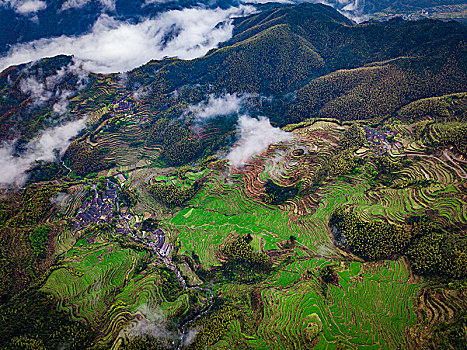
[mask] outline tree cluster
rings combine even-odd
[[[298,189],[294,186],[285,187],[275,184],[272,180],[268,180],[265,184],[265,192],[262,196],[262,199],[265,203],[275,205],[279,205],[283,204],[286,200],[294,198],[298,193]]]
[[[357,163],[357,157],[354,156],[352,151],[348,150],[338,151],[338,153],[332,157],[328,165],[328,172],[330,176],[338,175],[342,175],[350,173],[356,167]]]
[[[201,187],[200,181],[195,181],[193,185],[186,188],[180,185],[171,183],[157,183],[149,186],[148,189],[149,193],[158,201],[170,207],[182,206],[185,202],[192,198],[199,190]]]
[[[0,348],[16,350],[25,349],[57,349],[66,344],[68,349],[77,350],[85,349],[89,347],[96,336],[97,332],[89,327],[79,322],[69,320],[69,316],[57,310],[56,306],[58,302],[52,296],[35,290],[24,292],[21,298],[16,298],[0,308],[0,322],[2,325],[2,332],[0,332]]]
[[[270,258],[264,253],[260,252],[254,252],[250,244],[252,237],[249,235],[245,235],[239,237],[233,241],[228,243],[222,247],[221,252],[227,257],[227,261],[223,263],[221,267],[210,272],[207,277],[216,278],[226,278],[231,281],[246,282],[252,282],[260,280],[264,278],[264,276],[270,272],[272,265]]]
[[[129,207],[130,207],[134,206],[137,202],[138,198],[136,191],[129,188],[129,186],[123,186],[121,189],[120,193],[119,198],[121,201],[123,203]]]
[[[250,235],[244,235],[225,245],[223,247],[221,250],[222,253],[228,256],[228,258],[237,262],[246,262],[253,265],[269,265],[270,261],[266,254],[259,252],[254,252],[250,244],[251,240],[252,239]]]
[[[138,335],[140,336],[133,337],[128,340],[129,341],[125,343],[118,349],[125,350],[165,350],[169,348],[164,342],[159,339],[154,337],[151,335]]]
[[[458,151],[464,155],[467,155],[467,125],[462,124],[460,125],[438,124],[433,126],[437,134],[437,140],[433,140],[433,146],[446,145],[454,145]]]
[[[193,133],[177,121],[171,121],[165,118],[157,120],[146,141],[147,145],[161,145],[163,149],[161,155],[161,156],[168,164],[176,166],[185,164],[196,158],[201,153],[201,142]]]
[[[413,240],[407,249],[406,254],[410,262],[413,269],[417,274],[427,276],[435,276],[444,275],[456,279],[462,278],[467,276],[467,238],[461,235],[444,231],[440,226],[428,220],[418,222],[414,222],[412,230]]]
[[[319,270],[319,276],[324,283],[332,283],[334,282],[336,278],[336,274],[335,273],[330,265],[327,265],[325,266]]]
[[[428,117],[440,121],[445,120],[450,117],[461,117],[465,116],[466,112],[467,95],[463,93],[437,97],[418,100],[407,105],[400,109],[397,113],[399,117],[407,121],[414,120],[419,120]]]
[[[233,322],[238,312],[230,306],[224,305],[217,307],[214,304],[213,311],[206,317],[201,319],[196,325],[202,327],[192,343],[186,349],[192,350],[205,349],[219,341],[222,336],[227,330],[228,325]]]
[[[81,176],[107,168],[111,165],[103,157],[102,150],[98,148],[91,148],[83,142],[76,141],[72,142],[65,153],[65,160],[70,163],[72,168],[77,175]]]
[[[343,149],[357,149],[364,145],[366,141],[365,132],[357,123],[353,123],[349,128],[345,130],[345,131],[339,140],[339,146]]]
[[[336,234],[340,240],[342,235],[345,238],[349,249],[356,255],[366,260],[376,260],[389,257],[401,253],[410,242],[411,234],[404,226],[398,225],[394,225],[380,221],[367,222],[363,220],[355,213],[346,211],[340,208],[334,212],[330,220],[330,225],[338,229]]]
[[[35,252],[40,258],[44,258],[46,254],[46,249],[49,239],[50,227],[43,225],[39,225],[30,233],[29,238],[32,247]]]
[[[406,223],[411,226],[394,225],[378,221],[368,222],[363,220],[356,214],[340,208],[331,216],[330,224],[333,229],[337,244],[347,247],[356,255],[368,261],[376,260],[390,257],[397,254],[407,255],[413,269],[417,274],[425,276],[437,276],[442,275],[457,279],[467,277],[467,238],[459,233],[446,231],[438,224],[431,221],[426,217],[418,217],[410,218]]]

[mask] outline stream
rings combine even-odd
[[[61,156],[58,157],[58,158],[62,166],[68,170],[68,173],[64,176],[68,176],[72,171],[72,169],[67,166],[64,162]]]

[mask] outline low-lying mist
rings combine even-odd
[[[85,126],[85,118],[66,123],[56,127],[45,130],[33,140],[26,145],[26,150],[20,155],[15,155],[14,142],[4,143],[0,148],[0,186],[4,187],[17,186],[23,185],[27,179],[27,171],[33,166],[36,161],[51,161],[55,160],[57,151],[61,154],[66,150],[70,143],[72,138],[76,136]]]

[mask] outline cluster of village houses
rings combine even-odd
[[[79,209],[75,218],[74,229],[79,230],[87,227],[92,224],[105,223],[110,223],[112,218],[113,208],[117,198],[117,189],[115,185],[109,182],[108,181],[107,187],[100,197],[98,191],[95,191],[95,195],[88,199],[84,200]]]
[[[154,250],[156,250],[157,249],[162,256],[165,257],[169,256],[170,253],[172,249],[172,244],[167,244],[165,241],[165,235],[163,231],[159,229],[157,229],[151,233],[147,238],[149,241],[148,245]]]
[[[379,154],[381,155],[385,154],[393,147],[399,149],[403,146],[400,142],[396,142],[392,146],[388,138],[393,137],[397,134],[392,131],[388,131],[384,130],[382,131],[378,129],[372,129],[367,126],[364,127],[366,133],[366,137],[367,141],[374,145],[374,146],[379,147]]]
[[[114,205],[117,205],[118,195],[118,189],[116,185],[109,181],[108,180],[106,189],[100,195],[97,189],[91,198],[84,200],[75,217],[74,228],[76,230],[81,230],[93,224],[104,223],[111,223],[113,216]],[[165,243],[165,233],[160,229],[154,229],[146,238],[148,242],[147,244],[151,249],[156,250],[164,257],[169,256],[172,249],[172,244]],[[128,213],[122,217],[126,222],[126,225],[122,226],[116,228],[116,233],[123,235],[130,235],[131,231],[127,222],[133,219],[132,215]]]

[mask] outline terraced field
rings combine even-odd
[[[343,347],[367,349],[385,349],[408,348],[411,340],[423,345],[420,319],[425,317],[427,325],[434,327],[442,321],[452,322],[455,312],[462,304],[459,295],[448,292],[432,295],[423,281],[412,274],[406,257],[376,262],[364,262],[349,251],[336,248],[329,224],[330,218],[338,208],[349,207],[365,221],[383,220],[395,224],[404,224],[410,217],[427,215],[440,225],[467,226],[467,202],[462,160],[456,152],[446,149],[439,153],[426,155],[427,146],[402,134],[398,137],[405,146],[384,155],[390,167],[396,168],[388,178],[374,176],[382,158],[380,147],[369,142],[352,150],[358,170],[334,176],[323,176],[330,158],[339,156],[340,139],[349,127],[326,121],[319,121],[293,131],[295,138],[291,141],[274,145],[254,157],[242,168],[218,167],[212,164],[207,167],[166,168],[152,167],[137,162],[156,160],[158,150],[129,146],[129,140],[145,136],[138,115],[119,118],[128,135],[106,132],[97,134],[94,141],[111,149],[108,157],[117,160],[117,166],[100,174],[119,177],[119,182],[135,194],[136,202],[127,208],[130,240],[135,240],[139,250],[124,248],[105,234],[99,234],[91,245],[82,238],[69,250],[76,233],[68,232],[56,238],[56,245],[65,251],[61,264],[50,276],[42,289],[60,299],[59,309],[101,330],[99,341],[117,349],[133,339],[132,330],[143,320],[150,320],[155,309],[167,320],[187,320],[209,303],[199,287],[211,289],[214,296],[236,311],[218,340],[209,345],[211,349],[339,349]],[[220,250],[225,244],[242,235],[250,237],[253,251],[265,253],[272,262],[271,269],[259,281],[247,283],[206,280],[206,271],[224,268],[226,258]],[[186,190],[199,181],[201,189],[181,207],[167,207],[147,190],[154,185],[176,186]],[[165,260],[141,245],[152,232],[141,233],[141,225],[147,218],[156,219],[167,243],[176,247]],[[267,204],[263,198],[267,182],[297,188],[297,195],[277,205]],[[168,279],[161,274],[162,260],[186,277],[175,297],[169,300],[165,290]],[[62,205],[64,215],[72,217],[86,194],[83,183],[69,188]],[[335,281],[325,284],[319,274],[327,265],[333,268]],[[138,266],[148,259],[154,262],[141,272]],[[171,331],[171,337],[179,339],[180,329]],[[208,308],[203,320],[212,317]]]
[[[338,285],[323,286],[317,277],[317,271],[330,263],[330,260],[315,259],[299,260],[288,266],[283,270],[261,284],[261,302],[265,309],[257,328],[253,327],[245,320],[239,324],[232,324],[220,342],[214,347],[242,349],[239,344],[245,344],[256,349],[307,349],[315,346],[319,349],[336,349],[338,345],[346,345],[351,348],[380,349],[407,348],[405,335],[408,329],[416,323],[417,318],[413,309],[414,300],[420,287],[409,273],[406,263],[402,260],[381,263],[372,265],[355,262],[338,265],[336,269],[339,281]],[[223,287],[223,293],[230,294]]]
[[[193,207],[179,212],[170,222],[180,232],[178,237],[182,243],[182,250],[186,252],[194,251],[199,255],[202,262],[208,265],[217,265],[218,263],[215,258],[215,252],[224,240],[233,233],[259,235],[264,242],[263,249],[277,249],[276,242],[288,239],[294,232],[294,228],[290,222],[290,218],[281,211],[250,200],[242,194],[239,186],[233,188],[225,189],[223,195],[213,196],[207,189],[201,193],[191,202]]]
[[[42,289],[56,295],[61,301],[60,308],[67,310],[74,318],[84,320],[93,324],[105,314],[113,299],[113,295],[124,285],[131,274],[140,256],[130,249],[122,250],[113,244],[88,244],[83,242],[82,246],[76,247],[67,253],[63,262],[64,267],[53,272]]]
[[[58,37],[46,42],[45,52],[35,42],[10,49],[8,60],[20,57],[25,49],[45,53],[56,40],[70,42],[119,36],[143,37],[153,43],[154,60],[124,73],[103,74],[89,73],[84,69],[129,63],[127,54],[109,63],[95,55],[84,61],[62,55],[7,68],[0,75],[0,177],[0,350],[23,349],[130,349],[321,350],[464,349],[467,338],[467,103],[466,27],[454,21],[406,20],[354,23],[347,16],[364,14],[339,0],[341,13],[329,6],[299,1],[243,5],[238,2],[210,2],[207,8],[192,8],[192,1],[141,1],[109,10],[85,0],[82,10],[97,24],[81,37]],[[192,25],[184,20],[212,13],[221,19],[214,27],[205,21],[195,29],[196,43],[183,40]],[[3,12],[34,22],[37,16],[21,13],[12,0]],[[52,13],[66,14],[50,5],[37,14],[41,21]],[[125,12],[139,8],[145,13],[144,19]],[[370,8],[375,1],[352,3]]]
[[[159,314],[165,319],[170,319],[182,315],[190,309],[190,303],[187,295],[183,294],[171,301],[167,300],[162,291],[164,275],[158,270],[150,269],[141,274],[135,271],[139,263],[146,253],[138,253],[131,249],[121,249],[116,244],[100,243],[89,244],[83,239],[78,241],[74,248],[66,253],[60,267],[52,272],[42,290],[56,296],[60,301],[58,308],[70,314],[73,319],[83,321],[100,330],[100,342],[112,341],[119,334],[125,338],[126,330],[131,330],[134,324],[155,312],[147,308],[157,308]]]

